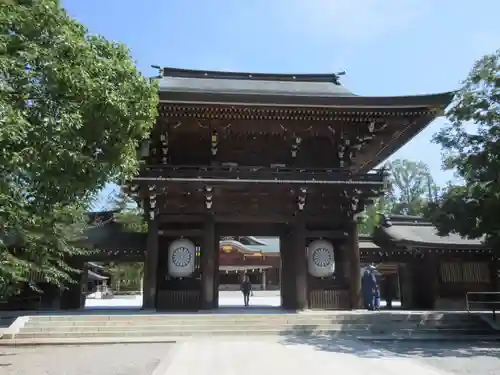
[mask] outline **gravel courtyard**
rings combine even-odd
[[[408,342],[401,341],[397,342],[381,342],[373,343],[373,346],[381,349],[389,355],[406,358],[412,358],[425,363],[435,368],[452,374],[469,375],[492,375],[500,374],[500,342]]]
[[[118,345],[65,346],[13,347],[0,347],[0,374],[5,375],[150,375],[163,358],[167,355],[173,344],[122,344]]]
[[[363,342],[322,337],[296,338],[288,336],[280,339],[252,338],[222,338],[187,341],[184,347],[187,357],[175,360],[176,356],[168,357],[174,346],[184,344],[134,344],[79,346],[52,346],[5,348],[0,348],[0,374],[6,375],[150,375],[164,358],[175,363],[164,375],[176,374],[180,375],[193,370],[190,366],[202,366],[208,375],[219,373],[223,369],[228,373],[253,373],[240,368],[241,361],[249,361],[248,366],[263,366],[269,363],[279,367],[281,362],[286,368],[286,363],[302,358],[304,367],[311,365],[317,366],[319,361],[326,365],[330,362],[347,375],[359,375],[371,369],[373,374],[399,374],[405,367],[408,375],[412,375],[417,373],[438,375],[500,375],[500,343],[488,342],[477,343],[465,342]],[[249,349],[260,357],[258,362],[249,359],[247,353]],[[295,363],[289,374],[299,373],[300,367]],[[201,355],[193,364],[194,349]],[[324,365],[318,373],[323,373]]]

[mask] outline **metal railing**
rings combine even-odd
[[[470,313],[472,309],[476,308],[476,310],[480,309],[490,311],[492,311],[493,319],[496,320],[496,311],[500,311],[500,292],[466,292],[466,307],[468,312]]]

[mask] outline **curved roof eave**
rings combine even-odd
[[[385,236],[393,242],[404,246],[453,248],[458,249],[466,249],[487,248],[481,240],[482,239],[467,239],[455,234],[451,234],[447,236],[439,236],[435,227],[431,225],[426,226],[422,225],[410,226],[412,225],[398,225],[396,224],[389,227],[376,228],[383,232]]]
[[[271,255],[280,252],[274,250],[268,245],[245,245],[238,241],[232,240],[225,240],[220,242],[219,247],[221,248],[225,246],[231,246],[235,248],[239,252],[247,254],[260,253],[264,255]]]
[[[402,96],[366,96],[344,95],[304,95],[296,93],[290,94],[251,93],[245,92],[197,92],[175,91],[161,91],[159,94],[160,98],[160,102],[168,103],[187,104],[220,104],[248,106],[248,105],[263,106],[299,107],[322,108],[351,108],[380,109],[384,108],[388,109],[437,108],[444,110],[451,102],[455,94],[453,91],[448,92],[424,95]]]

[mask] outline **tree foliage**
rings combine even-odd
[[[404,159],[398,159],[388,164],[391,172],[389,178],[389,188],[384,197],[376,200],[374,204],[367,208],[359,220],[359,229],[360,233],[370,235],[378,224],[378,220],[379,214],[394,214],[424,216],[426,215],[426,208],[429,203],[437,199],[438,189],[431,174],[427,165],[423,162]]]
[[[114,210],[119,210],[117,217],[117,221],[123,226],[123,230],[134,232],[147,232],[147,223],[146,223],[143,210],[130,198],[123,189],[121,189],[110,197],[109,206]]]
[[[467,237],[478,238],[484,235],[490,239],[498,241],[500,233],[500,222],[497,217],[500,210],[500,60],[500,49],[494,53],[485,56],[476,62],[461,88],[457,93],[455,99],[447,113],[450,123],[435,136],[434,141],[441,145],[445,153],[444,166],[449,169],[454,169],[464,182],[464,185],[449,185],[431,208],[432,219],[442,234],[453,232]]]
[[[139,262],[121,263],[112,262],[107,265],[111,278],[111,287],[113,291],[132,292],[137,292],[141,290],[144,271],[144,263]]]
[[[436,198],[437,188],[432,177],[428,166],[424,163],[420,161],[413,161],[405,159],[397,159],[390,163],[390,182],[389,199],[392,203],[391,211],[392,213],[408,215],[422,215],[427,202],[431,201]]]
[[[0,284],[13,285],[20,281],[26,281],[31,270],[36,270],[43,281],[58,284],[68,281],[70,269],[65,260],[76,251],[70,244],[83,225],[83,214],[93,196],[107,182],[130,178],[136,172],[138,162],[136,150],[141,140],[147,136],[156,116],[158,98],[156,85],[138,72],[125,45],[108,41],[101,36],[89,35],[85,27],[71,19],[57,0],[14,0],[0,6]]]
[[[379,214],[387,214],[391,212],[391,201],[386,197],[382,197],[374,202],[374,204],[366,208],[362,215],[358,219],[358,230],[360,234],[371,235],[376,227],[379,225]]]
[[[146,223],[143,210],[129,197],[123,189],[121,189],[109,198],[108,205],[112,210],[120,210],[117,214],[117,220],[123,227],[123,231],[140,232],[147,232],[147,223]],[[140,290],[144,271],[144,263],[140,262],[110,262],[105,265],[110,272],[112,284],[111,286],[114,291],[128,291],[136,292]]]

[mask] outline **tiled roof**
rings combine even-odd
[[[226,94],[236,93],[241,94],[270,95],[311,96],[353,96],[355,95],[338,83],[338,76],[334,74],[281,74],[249,73],[195,70],[168,68],[163,68],[163,77],[159,78],[159,91],[180,92]]]
[[[424,245],[430,245],[464,247],[480,247],[484,245],[482,239],[468,239],[456,234],[451,234],[447,236],[440,236],[435,226],[421,217],[396,215],[384,216],[381,221],[381,226],[379,230],[384,232],[392,241],[399,242],[403,242]]]
[[[359,238],[359,246],[360,250],[380,250],[380,247],[375,244],[372,240],[371,236],[366,236],[360,235]]]
[[[366,107],[409,108],[436,106],[444,108],[449,104],[455,94],[451,92],[437,94],[395,97],[367,97],[354,94],[339,83],[339,78],[337,74],[276,74],[209,71],[169,68],[163,68],[161,77],[154,77],[159,83],[159,93],[161,101],[172,102],[195,102],[242,103],[277,104],[289,106],[300,105],[315,105],[320,106],[333,104]]]

